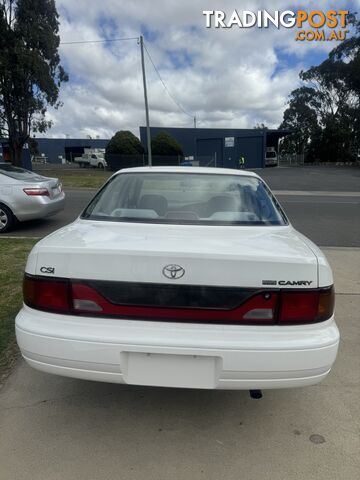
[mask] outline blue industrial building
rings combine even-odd
[[[99,149],[106,148],[106,146],[109,141],[108,139],[80,139],[58,138],[36,138],[38,155],[44,157],[48,163],[61,163],[63,158],[68,161],[72,161],[74,157],[83,155],[85,148]],[[8,156],[7,140],[0,140],[0,145],[2,145],[2,151],[4,160],[6,160]]]
[[[182,147],[184,155],[195,159],[199,159],[200,163],[204,165],[209,159],[213,159],[211,165],[219,167],[230,168],[238,168],[238,160],[241,156],[245,158],[246,164],[246,168],[261,168],[265,166],[265,152],[267,147],[273,147],[277,150],[279,139],[291,133],[286,130],[248,129],[199,128],[182,128],[150,127],[151,138],[153,138],[159,133],[165,131],[176,139]],[[141,126],[140,129],[140,136],[142,144],[146,149],[146,127]]]
[[[60,157],[64,158],[68,161],[72,161],[74,157],[83,155],[85,148],[105,148],[109,140],[103,139],[53,139],[39,138],[36,140],[38,144],[38,150],[41,154],[43,153],[47,158],[49,163],[61,163]]]
[[[159,133],[165,131],[175,138],[181,145],[184,155],[198,161],[200,165],[208,165],[229,168],[238,168],[238,161],[240,157],[245,157],[246,168],[263,168],[265,163],[265,152],[267,147],[272,147],[277,150],[279,139],[292,132],[285,130],[250,129],[194,128],[182,128],[150,127],[152,139]],[[44,157],[47,163],[60,163],[64,160],[72,161],[74,157],[83,155],[85,148],[97,149],[105,149],[109,139],[81,139],[59,138],[36,138],[37,146],[37,156]],[[9,154],[6,139],[0,140],[2,147],[2,153],[0,147],[0,159],[3,152],[3,159],[7,161]],[[147,148],[146,127],[140,126],[140,139],[146,151]],[[29,156],[29,152],[24,150],[24,159]]]

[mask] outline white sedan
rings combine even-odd
[[[25,169],[17,167],[7,163],[0,163],[0,234],[8,231],[12,228],[16,221],[23,221],[44,218],[55,214],[59,212],[64,208],[65,201],[65,197],[60,181],[56,178],[45,177]]]
[[[65,376],[109,382],[157,386],[214,389],[263,389],[297,387],[316,384],[328,375],[337,355],[339,334],[334,318],[334,292],[332,272],[322,252],[309,240],[293,228],[267,186],[255,173],[223,169],[178,167],[145,167],[123,170],[113,175],[76,221],[40,241],[31,252],[27,263],[24,284],[24,305],[16,319],[17,340],[25,360],[36,369]]]

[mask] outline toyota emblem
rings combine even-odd
[[[185,272],[185,269],[179,265],[175,264],[169,264],[164,267],[162,271],[163,275],[169,279],[179,279],[184,276]]]

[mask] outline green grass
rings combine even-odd
[[[68,171],[67,169],[57,169],[51,170],[46,169],[42,170],[35,170],[42,175],[50,177],[55,177],[60,179],[63,185],[64,189],[69,188],[92,188],[97,189],[101,187],[105,182],[112,174],[113,172],[97,170],[95,169],[77,169]]]
[[[37,241],[33,239],[20,239],[0,238],[0,366],[4,366],[4,360],[3,356],[8,346],[13,342],[15,334],[14,329],[14,320],[16,315],[21,307],[22,301],[22,282],[25,265],[28,254],[32,247]]]

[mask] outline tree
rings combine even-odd
[[[177,155],[183,156],[182,148],[178,141],[173,137],[169,134],[164,131],[158,134],[152,141],[152,153],[156,155],[179,156]]]
[[[110,140],[106,148],[106,153],[109,154],[135,155],[142,154],[144,153],[144,149],[140,141],[132,132],[128,131],[118,131]]]
[[[38,142],[37,141],[35,138],[30,137],[28,140],[29,151],[31,156],[39,156]]]
[[[252,128],[259,130],[268,130],[268,128],[265,123],[261,122],[262,123],[257,122],[255,126]]]
[[[316,104],[314,104],[314,90],[304,86],[293,91],[290,96],[289,106],[285,111],[283,121],[279,128],[282,129],[288,129],[294,133],[290,136],[285,138],[281,147],[282,152],[291,153],[303,153],[313,138],[318,132],[319,126],[318,128],[316,109]]]
[[[48,106],[58,108],[61,104],[58,100],[60,85],[69,79],[61,64],[58,50],[60,39],[58,34],[59,28],[58,15],[54,0],[0,0],[0,125],[3,124],[5,133],[9,140],[10,155],[13,163],[17,165],[21,165],[22,150],[29,137],[31,132],[44,132],[51,127],[51,121],[47,120],[45,116]]]
[[[355,157],[360,149],[360,110],[359,106],[360,98],[360,21],[355,14],[348,15],[348,24],[356,33],[349,37],[332,50],[329,55],[330,60],[343,62],[346,66],[343,75],[343,80],[346,87],[351,93],[351,103],[345,112],[344,119],[344,123],[350,124],[353,134],[350,143],[350,149]]]
[[[348,24],[352,26],[353,34],[330,52],[328,58],[320,64],[300,73],[302,86],[291,93],[288,105],[280,128],[287,128],[294,131],[293,135],[284,141],[282,147],[283,151],[302,153],[306,151],[308,160],[333,161],[341,160],[346,161],[356,159],[355,153],[360,146],[360,23],[353,14],[348,20]]]

